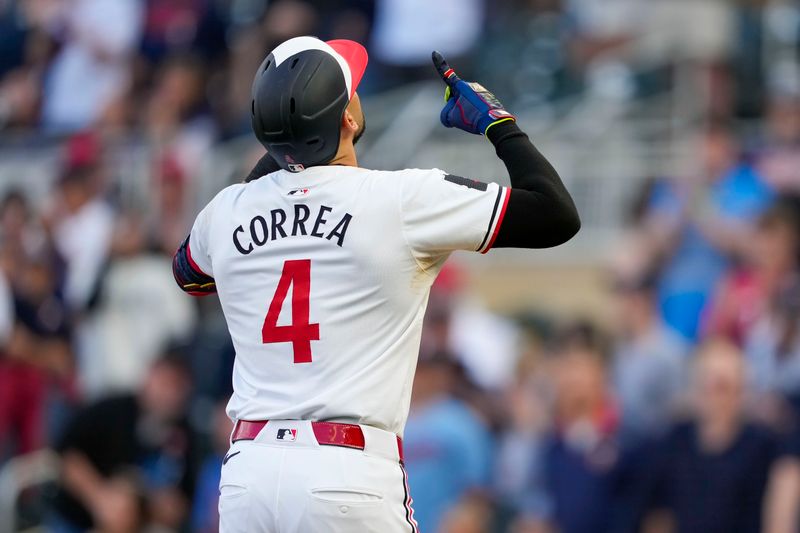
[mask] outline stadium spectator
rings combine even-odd
[[[454,364],[449,355],[440,353],[435,355],[421,358],[414,381],[414,393],[409,417],[404,436],[404,452],[411,493],[414,499],[414,518],[430,531],[438,531],[446,512],[467,497],[478,495],[487,488],[491,453],[491,438],[483,421],[476,417],[467,405],[450,394],[454,378]]]
[[[198,471],[194,502],[191,514],[192,532],[197,533],[216,533],[219,523],[218,505],[221,468],[224,463],[224,457],[229,447],[229,440],[233,425],[225,411],[225,401],[215,405],[211,427],[211,438],[212,450],[203,462]]]
[[[171,530],[177,529],[186,517],[193,488],[194,471],[193,439],[186,420],[186,403],[190,390],[189,374],[181,358],[175,354],[167,354],[153,364],[141,389],[135,394],[111,397],[81,409],[67,426],[57,446],[62,458],[61,489],[55,504],[51,527],[58,532],[86,531],[94,527],[108,532],[126,532],[139,531],[147,525],[158,526]]]
[[[611,395],[602,345],[575,337],[566,339],[557,351],[553,378],[555,387],[554,421],[543,451],[542,464],[546,493],[551,500],[549,516],[544,517],[561,533],[595,533],[611,531],[618,519],[615,515],[623,510],[619,485],[621,469],[621,455],[618,438],[619,413]]]
[[[650,6],[645,7],[639,0],[614,0],[608,1],[586,0],[568,0],[566,3],[569,16],[573,24],[571,29],[574,33],[573,61],[585,71],[585,85],[589,94],[617,100],[631,99],[635,95],[634,74],[630,64],[637,34],[642,26],[645,13]]]
[[[621,438],[625,446],[632,446],[665,430],[685,388],[685,369],[688,346],[679,335],[665,325],[659,316],[655,297],[656,283],[655,274],[647,271],[616,274],[614,288],[617,302],[619,331],[613,354],[611,374],[615,394],[621,409]]]
[[[456,261],[449,261],[443,268],[432,288],[422,339],[421,353],[452,352],[466,372],[466,377],[480,389],[495,392],[500,391],[512,381],[517,358],[520,338],[518,327],[512,321],[488,310],[482,303],[469,295],[465,289],[467,282],[467,273]]]
[[[44,225],[53,246],[63,259],[66,267],[63,290],[64,299],[73,312],[80,312],[85,309],[96,292],[98,282],[109,251],[114,223],[114,212],[102,196],[104,172],[101,150],[98,139],[90,133],[73,136],[67,146],[65,169],[58,182],[58,189],[43,219]]]
[[[740,313],[751,313],[750,325],[743,343],[751,369],[753,389],[761,395],[782,395],[791,399],[800,399],[800,337],[797,332],[800,319],[800,272],[797,267],[800,256],[800,216],[796,203],[788,200],[776,205],[762,217],[757,238],[754,242],[754,253],[759,266],[756,272],[757,294],[750,294],[750,299],[737,302]]]
[[[268,37],[267,48],[270,50],[282,42],[295,36],[313,33],[320,23],[319,12],[310,2],[302,0],[280,0],[269,5],[262,21],[262,32]]]
[[[507,390],[504,399],[504,404],[507,408],[507,426],[498,440],[495,453],[493,491],[498,501],[500,513],[509,515],[507,520],[514,523],[514,529],[537,530],[546,528],[545,518],[551,515],[550,502],[544,483],[543,452],[551,422],[552,399],[551,368],[541,341],[536,337],[529,337],[522,349],[514,380]]]
[[[181,243],[182,235],[189,222],[191,201],[192,199],[189,174],[175,155],[167,152],[160,161],[156,161],[153,176],[153,182],[151,190],[152,198],[151,203],[153,207],[144,223],[148,247],[168,255],[174,252]]]
[[[655,506],[668,510],[677,531],[688,533],[757,533],[761,531],[763,499],[769,472],[777,450],[776,438],[766,430],[749,422],[745,414],[746,363],[739,349],[732,343],[722,340],[711,340],[704,344],[697,354],[693,370],[693,406],[691,420],[675,427],[661,442],[661,447],[650,460],[656,465],[652,495]]]
[[[228,136],[233,135],[249,134],[251,129],[250,120],[250,106],[252,75],[263,59],[265,54],[286,39],[302,35],[315,34],[318,26],[320,15],[308,2],[293,0],[281,0],[274,2],[269,2],[265,14],[257,24],[247,24],[238,29],[231,38],[227,68],[224,75],[216,78],[213,83],[218,89],[218,93],[211,103],[214,108],[216,119],[223,133]],[[331,9],[335,8],[332,2],[326,2],[325,6]],[[334,20],[336,16],[331,16],[329,20]]]
[[[417,66],[426,65],[430,57],[430,48],[441,50],[453,57],[463,56],[475,45],[481,33],[484,14],[484,6],[482,0],[470,0],[466,2],[455,2],[449,1],[439,2],[434,6],[418,1],[381,0],[376,3],[376,16],[372,49],[378,59],[386,64],[400,66]]]
[[[0,81],[5,76],[13,72],[17,73],[38,71],[49,59],[50,47],[47,32],[53,29],[55,21],[63,7],[63,2],[59,0],[41,0],[35,1],[2,0],[0,4],[0,34],[4,37],[0,45]],[[37,84],[42,81],[37,79]]]
[[[375,20],[372,36],[371,55],[381,67],[379,77],[372,74],[372,80],[379,88],[388,88],[400,82],[416,81],[429,78],[427,71],[432,49],[440,50],[454,61],[458,60],[462,70],[468,69],[468,54],[477,43],[482,33],[485,6],[483,0],[441,0],[433,3],[422,0],[379,0],[375,5]]]
[[[199,59],[188,56],[170,58],[161,66],[147,105],[143,126],[146,134],[151,141],[165,148],[185,171],[196,171],[203,154],[207,151],[216,134],[215,127],[210,118],[204,97],[205,77],[203,66]]]
[[[213,3],[206,0],[144,0],[146,5],[141,40],[141,49],[144,57],[153,63],[158,64],[171,55],[198,49],[204,39],[215,39],[217,31],[222,24],[218,17],[214,17]],[[220,42],[216,43],[220,48],[224,48],[224,40],[220,38]]]
[[[0,80],[8,72],[22,65],[25,58],[25,45],[28,29],[21,6],[17,2],[9,0],[1,0],[0,5],[0,33],[5,37],[0,44]]]
[[[60,50],[50,67],[44,97],[42,117],[44,126],[50,130],[72,132],[91,126],[110,103],[129,88],[131,59],[140,36],[143,12],[142,3],[137,0],[75,0],[64,6],[61,15],[59,35],[63,37]]]
[[[44,251],[37,254],[27,254],[20,258],[19,271],[13,287],[13,326],[5,350],[5,356],[0,359],[0,449],[3,441],[16,437],[16,452],[23,454],[38,449],[46,442],[48,428],[46,422],[47,397],[50,389],[61,389],[64,394],[69,394],[73,363],[70,342],[70,326],[67,311],[61,300],[57,297],[52,257]]]
[[[713,123],[707,130],[698,144],[701,151],[701,174],[689,181],[664,181],[654,187],[645,221],[645,230],[651,243],[657,243],[664,263],[660,275],[658,286],[659,306],[665,323],[693,342],[698,338],[701,319],[707,307],[709,296],[728,268],[730,255],[741,254],[751,232],[754,219],[771,203],[774,193],[748,163],[740,161],[736,138],[727,126]]]
[[[15,455],[28,453],[41,447],[44,441],[44,378],[38,357],[37,337],[24,323],[15,322],[9,337],[4,344],[3,354],[0,358],[0,460]]]
[[[62,0],[2,0],[0,4],[0,33],[3,37],[0,47],[0,131],[5,130],[24,132],[31,130],[37,130],[40,125],[40,106],[43,89],[44,73],[51,62],[55,47],[51,35],[59,29],[58,21],[65,5]]]
[[[710,306],[706,326],[709,336],[727,336],[741,346],[755,333],[754,328],[779,298],[781,293],[792,286],[800,258],[800,215],[796,202],[789,198],[781,198],[759,217],[754,236],[745,253],[743,264],[731,270],[722,281],[716,297]],[[764,339],[755,343],[762,346]]]
[[[39,109],[41,92],[40,79],[33,70],[23,69],[18,69],[0,79],[0,130],[24,130],[35,127],[39,118]]]
[[[22,264],[26,257],[44,249],[47,245],[43,231],[33,223],[35,213],[26,196],[21,190],[15,189],[8,190],[0,203],[0,255],[2,259],[2,268],[10,283],[22,273]]]
[[[800,93],[800,86],[796,93],[777,92],[769,98],[766,115],[766,133],[763,146],[758,159],[758,167],[768,183],[776,189],[791,194],[800,193]],[[799,86],[800,82],[795,81]]]
[[[751,383],[759,394],[782,393],[792,395],[800,390],[797,373],[792,366],[796,365],[793,329],[793,302],[800,255],[800,220],[796,200],[786,197],[780,199],[761,216],[743,265],[731,271],[725,278],[711,307],[707,326],[711,335],[724,335],[744,347],[751,366]]]
[[[148,248],[147,234],[142,221],[129,216],[121,218],[113,230],[111,253],[97,288],[98,295],[91,314],[84,317],[81,323],[82,386],[85,397],[96,398],[111,393],[132,392],[139,388],[150,366],[166,345],[189,341],[196,320],[196,311],[192,301],[186,298],[176,289],[169,265],[169,259],[161,250]],[[158,236],[165,239],[167,234]]]

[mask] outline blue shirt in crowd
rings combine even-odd
[[[207,458],[202,465],[199,472],[196,485],[193,506],[191,512],[191,530],[195,533],[212,533],[217,531],[219,520],[218,506],[219,496],[219,487],[224,456],[215,454]]]
[[[696,341],[701,317],[709,296],[716,288],[718,282],[728,267],[728,258],[706,238],[694,224],[688,224],[683,230],[677,247],[663,269],[658,289],[659,304],[664,321],[690,341]],[[710,186],[709,197],[710,207],[717,217],[733,222],[743,222],[752,221],[770,204],[775,193],[750,166],[744,164],[736,167]],[[664,181],[655,187],[650,200],[650,210],[676,217],[683,210],[686,199],[682,197],[673,183]]]
[[[488,482],[491,452],[491,438],[485,426],[462,401],[444,397],[418,410],[412,410],[404,433],[404,452],[415,517],[423,531],[437,531],[446,511],[460,500],[466,491],[478,487],[485,487]]]

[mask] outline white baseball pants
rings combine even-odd
[[[309,421],[282,421],[270,420],[254,440],[238,441],[232,444],[222,467],[219,507],[221,533],[419,533],[413,515],[406,474],[400,461],[396,435],[368,426],[361,426],[365,439],[364,450],[318,444]]]

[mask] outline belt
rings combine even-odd
[[[345,447],[361,450],[365,450],[365,440],[364,433],[359,425],[342,423],[312,421],[311,426],[316,439],[320,445]],[[243,440],[254,440],[269,421],[254,421],[237,420],[231,438],[231,442]],[[401,462],[403,461],[403,452],[402,439],[397,435],[398,454]]]

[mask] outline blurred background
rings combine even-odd
[[[440,49],[464,78],[478,80],[497,94],[559,171],[579,205],[584,227],[576,239],[553,251],[496,250],[485,257],[455,254],[432,291],[404,447],[416,516],[425,532],[437,533],[800,532],[800,79],[800,1],[788,0],[0,0],[0,531],[215,532],[217,484],[230,424],[224,414],[234,354],[216,298],[191,299],[172,281],[170,258],[198,211],[219,189],[244,177],[263,152],[249,131],[249,91],[254,69],[275,44],[297,35],[355,39],[367,45],[371,61],[360,90],[369,128],[358,151],[362,166],[384,169],[435,166],[456,174],[506,183],[504,169],[485,140],[441,127],[438,120],[443,88],[429,64],[430,49]]]

